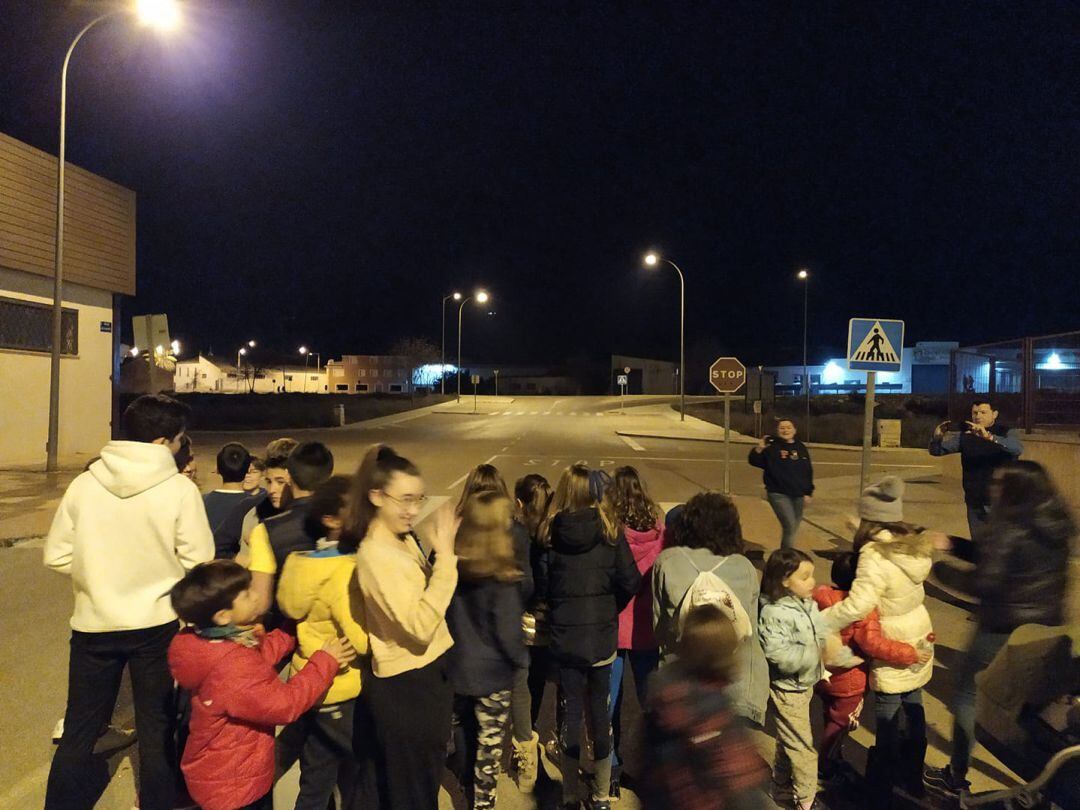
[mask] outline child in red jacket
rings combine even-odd
[[[178,683],[192,693],[190,731],[180,764],[191,796],[205,810],[237,810],[241,808],[272,809],[275,726],[292,722],[313,706],[327,690],[339,668],[356,657],[349,643],[342,639],[332,639],[310,657],[308,665],[286,683],[279,680],[275,665],[293,650],[296,640],[279,629],[267,634],[255,622],[259,616],[259,599],[251,590],[251,573],[235,562],[223,559],[195,566],[171,591],[172,608],[189,627],[174,637],[168,652],[169,667]]]
[[[886,639],[881,632],[879,617],[876,608],[864,619],[851,624],[841,630],[841,640],[862,661],[851,668],[829,668],[831,678],[818,683],[816,690],[821,699],[824,716],[824,723],[819,752],[819,776],[829,781],[841,774],[843,761],[841,749],[849,731],[857,728],[868,683],[868,659],[876,659],[901,668],[928,659],[930,654],[905,643]],[[845,599],[854,579],[859,556],[851,551],[836,557],[831,569],[832,586],[821,585],[812,593],[819,609],[823,610]]]

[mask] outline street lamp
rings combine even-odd
[[[803,363],[804,368],[803,381],[805,389],[805,408],[806,412],[805,427],[805,441],[810,441],[810,415],[811,383],[808,373],[808,303],[809,271],[805,268],[798,270],[797,279],[803,282],[804,296]]]
[[[489,299],[488,293],[482,290],[476,293],[475,296],[470,296],[462,299],[459,306],[458,329],[458,354],[456,375],[457,377],[457,401],[460,402],[461,392],[461,375],[462,355],[461,351],[462,343],[462,317],[464,305],[474,298],[480,304],[486,303]]]
[[[441,394],[445,396],[445,324],[446,320],[445,313],[445,305],[449,300],[460,301],[463,295],[459,292],[454,292],[450,295],[443,297],[442,302],[442,348],[440,369],[441,387]]]
[[[298,350],[299,354],[303,356],[305,360],[304,389],[304,393],[306,393],[307,372],[308,360],[311,354],[315,354],[317,359],[317,373],[321,371],[321,357],[319,353],[310,351],[306,346],[301,346]]]
[[[54,253],[54,279],[52,325],[52,344],[50,354],[50,388],[46,470],[53,473],[58,467],[58,437],[62,324],[64,228],[67,76],[71,56],[77,44],[93,26],[125,10],[114,10],[101,15],[92,20],[79,31],[68,48],[62,65],[61,82],[55,240]],[[174,0],[138,0],[133,9],[140,23],[163,30],[174,28],[179,22],[179,11]]]
[[[237,370],[237,390],[239,393],[240,379],[240,357],[248,355],[248,349],[253,348],[257,345],[255,340],[249,340],[246,345],[239,348],[237,354],[236,366]]]
[[[656,253],[650,252],[644,256],[644,264],[648,267],[655,267],[661,260],[673,267],[678,274],[680,282],[680,356],[679,379],[680,411],[680,420],[685,422],[685,281],[681,269],[671,260],[657,255]]]

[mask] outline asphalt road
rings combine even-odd
[[[510,484],[523,474],[539,472],[554,482],[565,465],[578,461],[607,469],[630,463],[640,470],[656,500],[669,507],[704,489],[721,489],[724,480],[723,443],[619,436],[616,429],[647,433],[680,427],[668,404],[639,399],[621,415],[618,397],[525,397],[512,400],[480,399],[475,415],[468,397],[459,406],[378,420],[380,424],[287,432],[299,440],[320,439],[333,450],[338,473],[353,473],[368,445],[385,442],[420,466],[430,498],[429,511],[458,496],[467,472],[482,461],[497,465]],[[68,581],[41,568],[39,543],[33,541],[0,552],[0,611],[6,626],[0,645],[4,682],[16,686],[0,695],[0,727],[6,755],[0,759],[0,807],[40,807],[51,751],[48,733],[63,711],[67,672],[67,621],[72,603]],[[858,492],[859,454],[848,450],[819,448],[812,451],[818,491],[800,535],[800,545],[825,554],[844,546],[842,519]],[[874,453],[874,474],[902,470],[910,477],[923,471],[936,482],[911,491],[908,500],[941,517],[934,525],[958,532],[963,526],[955,467],[917,450],[893,450]],[[749,547],[764,553],[778,545],[779,527],[761,496],[760,471],[746,465],[747,444],[731,444],[731,489],[738,498]],[[214,488],[213,455],[224,441],[240,440],[256,451],[280,433],[196,433],[194,439],[202,489]],[[133,798],[133,751],[112,758],[117,772],[100,807],[128,809]],[[940,639],[961,649],[968,630],[965,611],[939,603],[931,608]],[[640,719],[631,690],[628,694],[624,747],[627,772],[633,774],[641,762]],[[533,808],[535,799],[523,797],[504,779],[499,808]],[[932,726],[943,732],[948,729],[947,692],[941,694],[935,723],[935,698],[928,700]],[[981,769],[988,787],[1011,778],[993,763]],[[288,777],[278,787],[278,806],[289,806],[296,787]],[[130,699],[124,694],[117,709],[116,721],[131,724]],[[542,808],[556,795],[553,785],[540,794]],[[637,808],[637,800],[626,791],[620,807]],[[863,728],[853,741],[862,749],[870,740]],[[445,793],[440,806],[453,807],[451,793]],[[823,558],[818,573],[827,578],[827,563]],[[544,714],[550,724],[551,695]]]

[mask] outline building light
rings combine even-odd
[[[823,384],[834,385],[842,383],[845,378],[845,373],[842,366],[834,360],[829,360],[825,366],[822,372],[821,380]]]
[[[1044,362],[1037,367],[1044,370],[1060,370],[1066,368],[1065,364],[1061,360],[1060,355],[1056,352],[1051,352]]]

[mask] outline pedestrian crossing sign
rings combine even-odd
[[[847,356],[849,369],[861,371],[899,372],[902,366],[904,327],[904,321],[873,318],[854,318],[849,321],[849,330]]]

